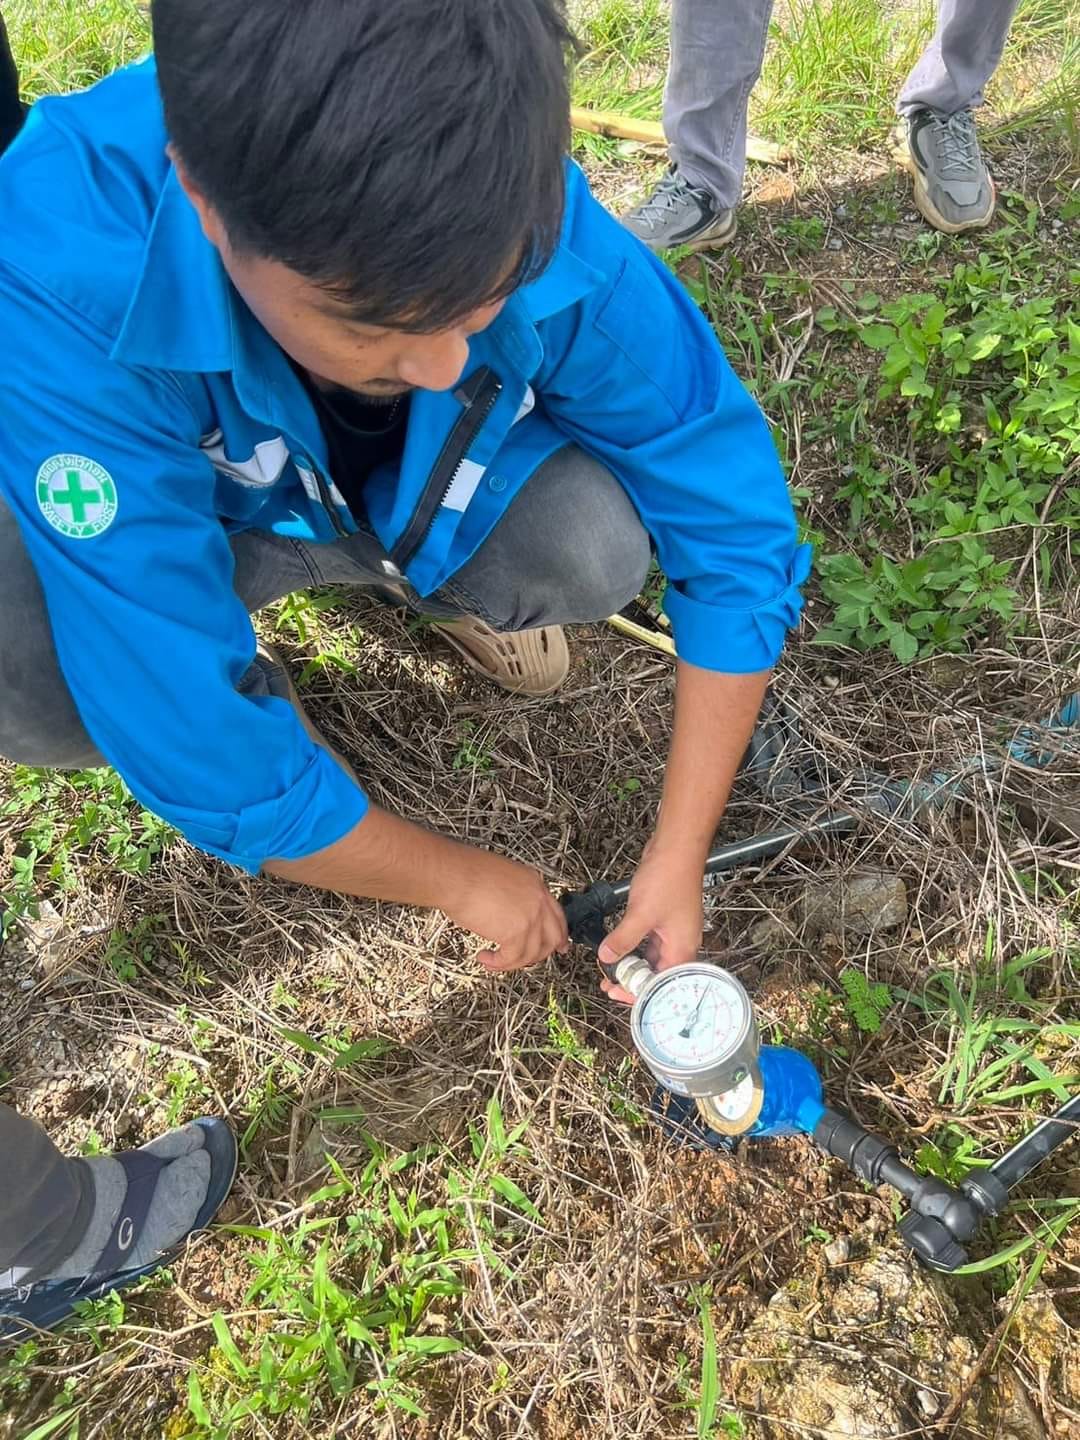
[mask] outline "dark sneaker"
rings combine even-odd
[[[986,227],[992,220],[996,202],[995,187],[980,150],[972,110],[966,109],[947,116],[926,108],[913,111],[897,129],[897,159],[913,174],[915,203],[921,213],[938,231],[953,234]]]
[[[647,200],[622,218],[623,225],[657,253],[680,246],[698,250],[722,247],[735,237],[737,227],[734,209],[719,209],[714,198],[707,190],[694,187],[672,167]]]

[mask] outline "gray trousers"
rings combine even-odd
[[[664,108],[664,123],[673,161],[691,183],[709,190],[724,210],[735,207],[740,199],[745,160],[749,95],[761,72],[774,0],[673,0],[671,58]],[[999,62],[1018,0],[938,0],[937,33],[909,76],[897,104],[901,114],[925,106],[948,114],[981,103],[983,89]]]
[[[487,542],[433,599],[422,601],[411,592],[401,597],[417,611],[438,616],[477,614],[502,631],[606,618],[639,593],[651,562],[651,543],[625,491],[604,467],[574,447],[566,447],[537,470]],[[40,586],[10,511],[0,501],[0,754],[21,763],[66,768],[101,764],[60,673]],[[13,1266],[44,1273],[71,1254],[85,1233],[91,1188],[85,1162],[64,1158],[36,1123],[0,1104],[0,1273]],[[336,583],[385,591],[384,550],[372,536],[362,534],[332,545],[310,545],[250,531],[235,541],[235,589],[252,612],[302,587]],[[240,686],[247,692],[259,691],[261,672],[253,671]]]

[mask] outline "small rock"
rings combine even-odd
[[[922,1413],[928,1420],[936,1417],[941,1407],[939,1397],[929,1390],[921,1387],[917,1392],[917,1402]]]
[[[866,935],[903,926],[908,918],[908,900],[906,886],[901,878],[887,872],[868,872],[845,877],[833,882],[810,886],[803,892],[800,903],[804,924],[810,933],[819,934],[828,932]]]
[[[1007,1365],[1000,1373],[998,1381],[998,1412],[995,1436],[1003,1440],[1046,1440],[1045,1428],[1028,1395],[1015,1368]]]
[[[968,1396],[962,1394],[961,1365],[975,1361],[975,1345],[961,1333],[955,1302],[937,1279],[920,1270],[910,1254],[883,1251],[842,1271],[839,1284],[823,1283],[831,1292],[826,1298],[818,1286],[801,1290],[794,1282],[777,1293],[741,1335],[732,1338],[724,1375],[734,1402],[758,1413],[760,1440],[791,1440],[792,1435],[808,1433],[855,1437],[859,1440],[890,1440],[898,1434],[914,1434],[910,1419],[924,1409],[923,1390],[935,1403],[935,1417],[948,1403],[959,1402],[960,1433],[993,1435],[992,1397],[986,1384],[976,1385]],[[834,1333],[859,1338],[852,1350],[821,1344],[813,1337],[812,1322],[821,1315],[823,1306]]]
[[[1014,1332],[1026,1361],[1039,1373],[1040,1381],[1069,1409],[1080,1409],[1080,1340],[1057,1309],[1053,1295],[1040,1280],[1025,1297],[1016,1311]],[[1014,1297],[1008,1296],[1001,1302],[1003,1308],[1014,1304]]]
[[[830,251],[841,251],[844,247],[844,241],[838,236],[829,237],[827,244]]]
[[[970,674],[969,663],[962,657],[954,655],[939,655],[932,658],[926,667],[925,673],[936,688],[945,693],[955,692],[967,682]]]
[[[788,943],[792,937],[791,926],[784,916],[777,914],[769,914],[753,926],[748,937],[750,945],[755,949],[768,950]]]
[[[314,1122],[300,1151],[299,1173],[303,1179],[323,1169],[328,1155],[341,1162],[350,1151],[361,1152],[364,1148],[362,1119],[354,1125],[322,1120]]]
[[[823,1252],[826,1262],[833,1268],[846,1264],[850,1257],[851,1251],[850,1239],[844,1234],[834,1239],[825,1246]]]
[[[834,215],[837,220],[847,220],[850,216],[850,209],[842,202],[836,205],[834,209]]]

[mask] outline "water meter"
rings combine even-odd
[[[656,1080],[673,1094],[694,1099],[707,1125],[725,1135],[742,1134],[754,1125],[762,1108],[763,1090],[759,1060],[760,1042],[752,1004],[744,987],[733,974],[703,959],[657,973],[643,957],[635,954],[603,967],[608,976],[635,996],[631,1017],[632,1038],[641,1058]]]

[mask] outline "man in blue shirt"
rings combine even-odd
[[[203,849],[249,872],[438,910],[488,942],[479,962],[493,972],[533,965],[568,945],[563,912],[536,871],[379,809],[363,792],[364,756],[345,762],[311,729],[273,656],[259,651],[249,613],[296,588],[325,581],[361,585],[433,618],[464,659],[509,689],[547,694],[566,673],[565,623],[601,619],[637,593],[654,551],[670,583],[666,603],[679,656],[675,717],[662,811],[637,873],[625,918],[607,944],[613,957],[651,937],[659,964],[687,961],[701,941],[701,870],[773,666],[798,612],[807,563],[767,426],[682,287],[591,196],[568,160],[567,32],[558,0],[351,0],[154,0],[155,56],[81,95],[39,102],[0,165],[0,328],[5,338],[0,407],[0,755],[55,767],[109,761],[140,800]],[[48,1273],[48,1257],[13,1265],[15,1224],[0,1217],[0,1263],[33,1277]]]

